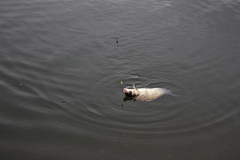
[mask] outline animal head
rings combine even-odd
[[[123,91],[124,92],[126,96],[133,97],[135,97],[139,95],[139,92],[135,85],[133,83],[133,88],[135,89],[130,89],[124,88]]]

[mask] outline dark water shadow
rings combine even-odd
[[[131,101],[133,100],[134,103],[136,100],[132,98],[125,96],[123,99],[124,102]]]

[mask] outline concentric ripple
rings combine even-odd
[[[105,131],[130,134],[133,141],[143,141],[147,139],[157,138],[185,136],[193,136],[205,131],[218,132],[225,125],[230,125],[232,118],[238,116],[240,109],[237,107],[232,107],[231,100],[224,99],[224,95],[212,92],[208,94],[205,94],[201,91],[190,91],[191,87],[195,85],[194,79],[189,84],[190,88],[182,86],[175,77],[166,77],[161,80],[156,78],[143,76],[142,75],[127,73],[123,71],[118,71],[112,74],[103,75],[87,93],[87,99],[83,99],[76,103],[81,103],[82,107],[76,115],[81,113],[81,118],[83,118],[87,125],[102,131],[105,132]],[[151,88],[156,87],[160,87],[169,89],[180,97],[169,96],[161,97],[160,99],[150,102],[134,102],[130,99],[125,102],[123,101],[124,95],[122,91],[123,87],[132,88],[132,83],[135,83],[139,87],[147,87]],[[203,65],[210,65],[207,68],[212,66],[208,62]],[[185,72],[181,72],[178,76],[182,74],[184,78]],[[192,73],[195,69],[200,70],[195,68],[189,72]],[[119,83],[123,81],[122,85]]]
[[[39,98],[31,98],[31,100],[26,100],[26,101],[19,104],[14,107],[13,112],[14,116],[11,116],[10,122],[11,121],[18,124],[35,124],[43,122],[51,118],[55,115],[55,109],[57,105],[57,104],[50,100],[43,99]]]
[[[86,121],[90,121],[88,125],[92,125],[92,127],[97,128],[101,130],[107,130],[112,132],[127,133],[131,133],[133,141],[139,141],[143,139],[143,135],[149,132],[155,132],[156,126],[160,126],[167,125],[164,123],[171,123],[180,111],[177,107],[181,102],[179,98],[175,97],[167,96],[155,101],[148,103],[135,102],[131,101],[124,102],[123,99],[125,97],[122,91],[123,87],[131,87],[133,82],[142,87],[146,86],[149,87],[157,87],[162,86],[171,90],[172,89],[177,91],[180,87],[173,83],[159,82],[159,80],[140,76],[136,75],[129,75],[125,77],[122,71],[118,71],[117,73],[110,75],[101,77],[101,80],[96,83],[88,93],[88,99],[80,102],[86,105],[85,112],[89,114],[83,115]],[[120,84],[120,80],[123,80],[123,85]],[[171,100],[175,100],[174,102]],[[105,121],[108,119],[109,121]]]

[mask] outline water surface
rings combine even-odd
[[[32,0],[9,1],[3,0],[0,4],[0,76],[1,103],[0,112],[0,148],[1,152],[0,159],[147,159],[227,159],[236,160],[240,158],[240,101],[239,97],[240,93],[240,46],[240,4],[239,0],[172,1],[152,0],[146,2],[142,0],[103,0],[99,1],[71,0],[56,1],[52,0]],[[124,100],[123,87],[131,88],[133,83],[138,87],[159,87],[169,89],[180,97],[167,96],[150,102],[134,102],[130,99]],[[118,47],[116,41],[116,36],[118,40]]]

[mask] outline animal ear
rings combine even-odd
[[[135,85],[136,84],[133,84],[133,88],[137,90],[138,90]]]

